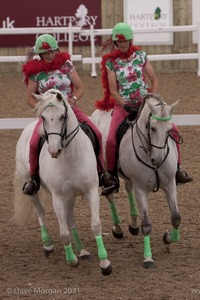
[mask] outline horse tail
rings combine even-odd
[[[33,196],[28,196],[23,194],[22,188],[24,183],[20,175],[15,172],[14,179],[14,218],[17,224],[21,225],[25,225],[29,223],[33,218],[35,209],[33,204],[31,200],[32,200]]]

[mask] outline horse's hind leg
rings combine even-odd
[[[125,181],[125,187],[128,197],[130,208],[131,223],[129,225],[129,232],[133,235],[138,235],[139,231],[138,220],[138,212],[136,204],[136,202],[133,190],[133,185],[131,181]]]
[[[81,240],[76,227],[75,217],[74,215],[75,197],[73,202],[72,199],[68,204],[68,214],[67,221],[68,219],[68,224],[71,230],[71,234],[75,243],[76,248],[79,253],[80,253],[79,256],[81,259],[89,259],[90,257],[90,253],[84,249],[84,246]]]
[[[41,204],[39,200],[38,194],[37,194],[33,197],[31,197],[31,200],[33,204],[35,207],[38,220],[39,224],[41,228],[41,236],[43,244],[43,247],[45,252],[45,256],[48,257],[53,251],[53,241],[45,225],[45,214],[44,209]]]
[[[109,194],[111,195],[106,196],[107,200],[108,200],[111,213],[111,215],[113,223],[112,233],[114,237],[118,239],[122,239],[123,237],[123,231],[120,224],[121,224],[121,221],[115,204],[114,199],[114,194]]]

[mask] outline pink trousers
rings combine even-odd
[[[39,144],[40,136],[38,132],[38,128],[42,122],[40,118],[34,129],[30,142],[30,151],[29,155],[30,169],[30,175],[32,176],[38,173],[39,169],[39,160],[38,162],[39,154]],[[98,171],[102,173],[102,168],[104,169],[103,157],[102,146],[102,136],[100,132],[94,124],[88,117],[85,113],[83,113],[81,109],[80,110],[78,106],[74,106],[73,110],[79,122],[84,123],[86,123],[94,132],[99,142],[100,150],[98,157],[99,160],[101,164],[101,166],[98,165]]]
[[[115,167],[116,159],[116,153],[117,141],[116,137],[118,128],[120,124],[128,114],[124,109],[124,108],[116,104],[114,108],[108,135],[106,143],[106,156],[107,168],[108,172],[112,173]],[[178,129],[175,125],[174,123],[173,125],[173,130],[171,133],[175,141],[179,141]],[[180,153],[180,145],[176,142],[178,154],[178,164],[181,164]]]

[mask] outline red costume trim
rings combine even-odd
[[[138,46],[131,45],[126,53],[124,53],[116,49],[110,53],[107,54],[102,57],[101,66],[102,75],[101,76],[102,86],[104,90],[104,96],[102,100],[98,100],[95,102],[95,106],[97,109],[104,110],[108,111],[114,107],[115,103],[115,99],[111,98],[110,93],[110,91],[108,81],[108,76],[106,68],[106,63],[109,58],[111,61],[115,61],[118,58],[125,59],[130,57],[135,51],[140,50],[140,47]]]
[[[41,59],[34,59],[27,62],[23,64],[22,71],[24,74],[24,82],[27,86],[29,78],[31,75],[35,75],[41,72],[46,72],[46,73],[53,70],[58,70],[62,67],[66,60],[71,60],[70,55],[66,52],[58,52],[60,53],[56,53],[55,59],[50,63],[48,63]]]

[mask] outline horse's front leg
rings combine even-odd
[[[78,265],[78,259],[74,253],[71,242],[71,239],[67,224],[68,210],[68,203],[70,202],[70,198],[65,196],[61,197],[53,193],[52,197],[54,210],[56,214],[58,220],[60,231],[60,237],[65,249],[66,259],[69,265],[73,267]]]
[[[144,257],[143,264],[144,268],[151,268],[155,266],[152,258],[152,254],[150,240],[150,235],[152,228],[152,226],[148,212],[148,193],[143,190],[142,190],[137,187],[135,187],[135,195],[139,206],[142,219],[141,226],[141,230],[144,237]]]
[[[102,227],[99,216],[100,208],[100,201],[98,191],[98,187],[95,187],[89,191],[85,196],[89,204],[90,209],[91,213],[91,227],[93,234],[94,234],[98,250],[98,256],[100,260],[100,264],[101,270],[103,275],[110,275],[112,272],[112,267],[110,262],[107,257],[107,252],[104,245],[102,235]]]
[[[163,242],[166,244],[171,244],[171,243],[179,241],[180,237],[180,233],[179,228],[181,220],[181,217],[178,208],[177,203],[177,199],[176,184],[174,180],[173,184],[170,185],[165,187],[164,190],[171,214],[171,220],[172,228],[171,232],[166,232],[163,237]]]
[[[123,231],[120,224],[121,224],[121,221],[115,204],[114,199],[114,195],[113,193],[107,196],[106,197],[108,201],[111,213],[111,215],[113,223],[112,233],[115,238],[118,239],[122,239],[123,237]]]
[[[139,233],[138,216],[138,212],[136,204],[136,202],[133,190],[133,184],[130,180],[126,180],[125,183],[125,187],[128,197],[130,208],[131,223],[129,225],[129,232],[133,235],[138,235]]]

